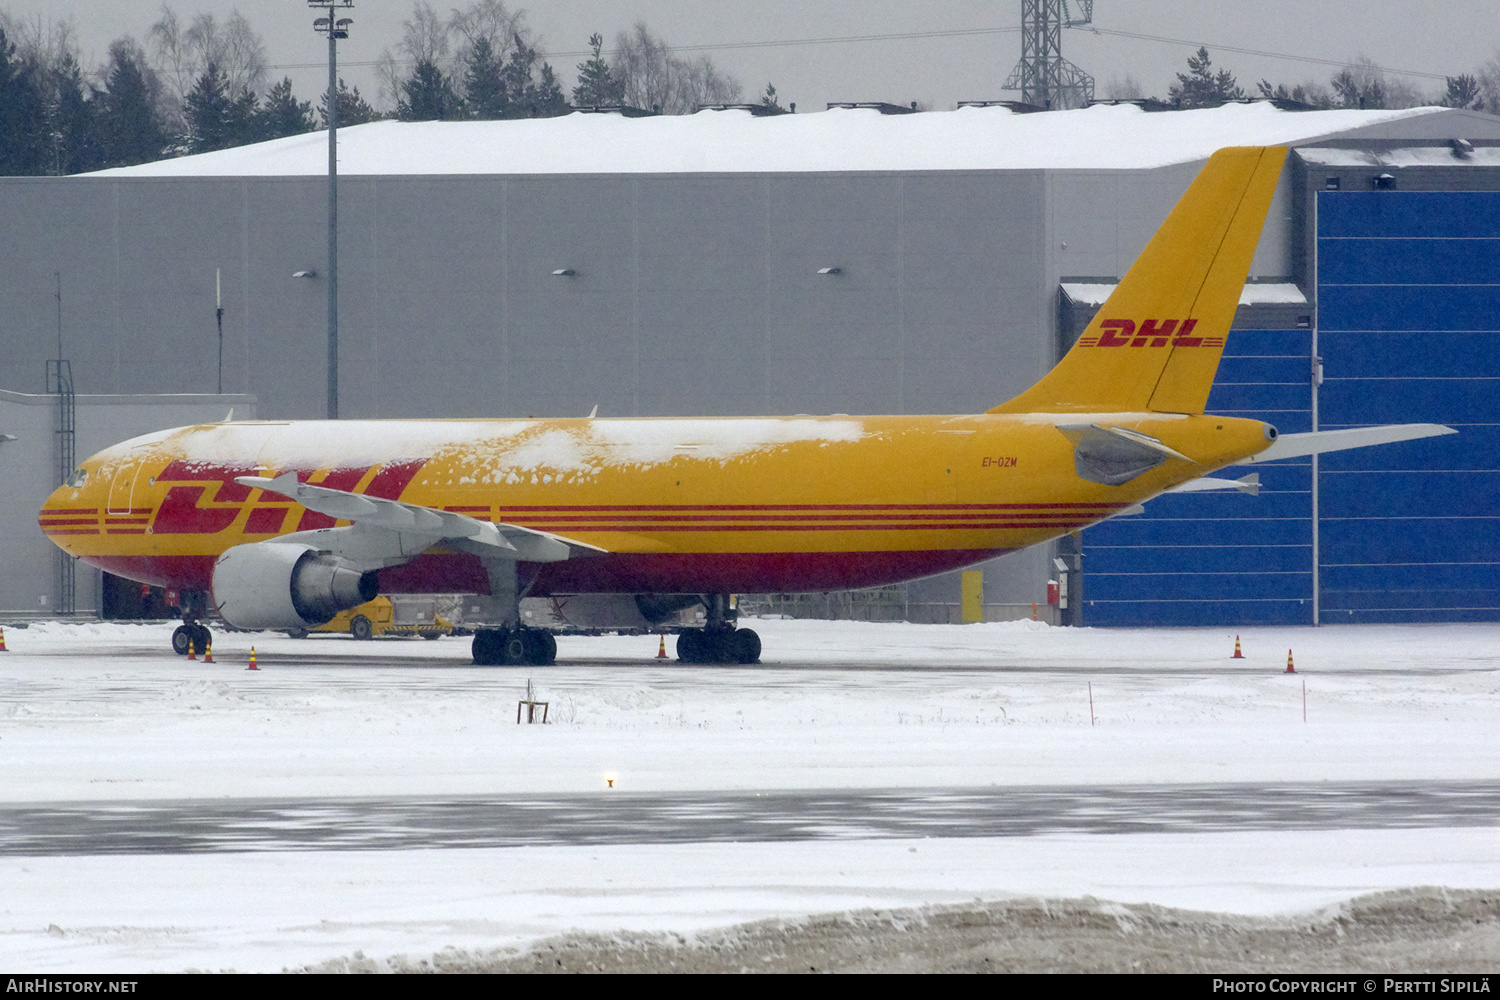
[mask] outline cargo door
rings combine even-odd
[[[107,511],[108,514],[130,514],[132,511],[137,478],[144,465],[145,455],[139,452],[131,452],[118,463],[111,482]]]

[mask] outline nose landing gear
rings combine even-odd
[[[206,606],[206,595],[184,592],[181,596],[181,610],[183,623],[173,633],[171,643],[174,653],[183,656],[188,655],[190,643],[196,656],[202,656],[212,640],[212,635],[209,629],[198,621]]]

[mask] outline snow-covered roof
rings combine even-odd
[[[889,115],[866,109],[836,109],[818,113],[757,117],[743,110],[703,111],[693,115],[628,118],[613,114],[575,113],[560,118],[471,122],[376,122],[339,130],[339,173],[346,175],[694,173],[1146,168],[1202,159],[1224,146],[1294,144],[1353,129],[1440,112],[1445,109],[1282,111],[1265,102],[1179,112],[1147,112],[1133,105],[1099,105],[1079,110],[1023,114],[1001,107],[969,107],[947,112]],[[97,172],[89,176],[152,177],[219,176],[316,176],[327,172],[327,134],[316,132],[237,148]]]
[[[1308,300],[1296,284],[1283,282],[1258,282],[1245,285],[1239,300],[1239,305],[1290,304],[1306,304]],[[1101,307],[1117,286],[1113,283],[1081,282],[1062,282],[1061,288],[1074,303]]]
[[[1331,148],[1311,148],[1298,151],[1306,162],[1321,166],[1334,167],[1476,166],[1491,167],[1500,165],[1500,147],[1472,147],[1456,150],[1451,146],[1416,146],[1377,151]]]

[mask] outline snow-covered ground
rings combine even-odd
[[[1155,782],[1500,778],[1500,747],[1493,727],[1500,710],[1500,626],[1257,628],[1240,634],[1246,659],[1230,660],[1235,635],[1217,630],[1064,630],[1026,622],[959,627],[788,621],[754,621],[764,640],[763,664],[745,668],[688,668],[655,659],[656,637],[561,638],[556,668],[475,668],[466,641],[291,639],[269,634],[219,634],[214,665],[186,662],[166,650],[171,626],[35,626],[6,635],[11,652],[0,655],[0,800],[577,792],[604,788],[609,773],[620,790],[683,790]],[[551,707],[552,726],[515,726],[516,703],[530,678]],[[261,670],[243,669],[254,642]],[[1283,673],[1290,648],[1300,673]]]
[[[767,662],[752,668],[687,668],[654,660],[655,637],[561,638],[557,668],[472,668],[465,641],[291,639],[265,634],[218,634],[213,665],[186,662],[166,651],[170,626],[40,625],[5,632],[10,652],[0,654],[0,802],[217,797],[566,793],[647,790],[1500,778],[1494,720],[1500,707],[1499,626],[1370,626],[1241,630],[1246,659],[1231,660],[1234,634],[1218,630],[1061,630],[1027,622],[963,627],[757,620]],[[1303,910],[1375,889],[1423,884],[1500,887],[1500,832],[1476,829],[1046,836],[1028,838],[151,856],[0,858],[0,961],[32,969],[279,968],[349,953],[426,955],[446,947],[514,946],[571,929],[696,929],[773,915],[1023,894],[1076,895],[1251,913]],[[529,677],[551,704],[552,726],[516,726],[514,707]],[[243,669],[253,641],[262,669]],[[1299,674],[1284,674],[1288,647]]]

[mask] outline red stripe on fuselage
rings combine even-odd
[[[612,593],[795,592],[854,588],[893,583],[956,569],[1007,553],[1006,549],[900,551],[896,552],[825,553],[607,554],[572,559],[540,566],[530,596],[545,596],[555,593]],[[424,554],[405,564],[380,571],[381,593],[488,593],[488,578],[478,557],[460,553]],[[119,576],[156,586],[207,591],[216,557],[208,556],[88,556],[83,561]]]

